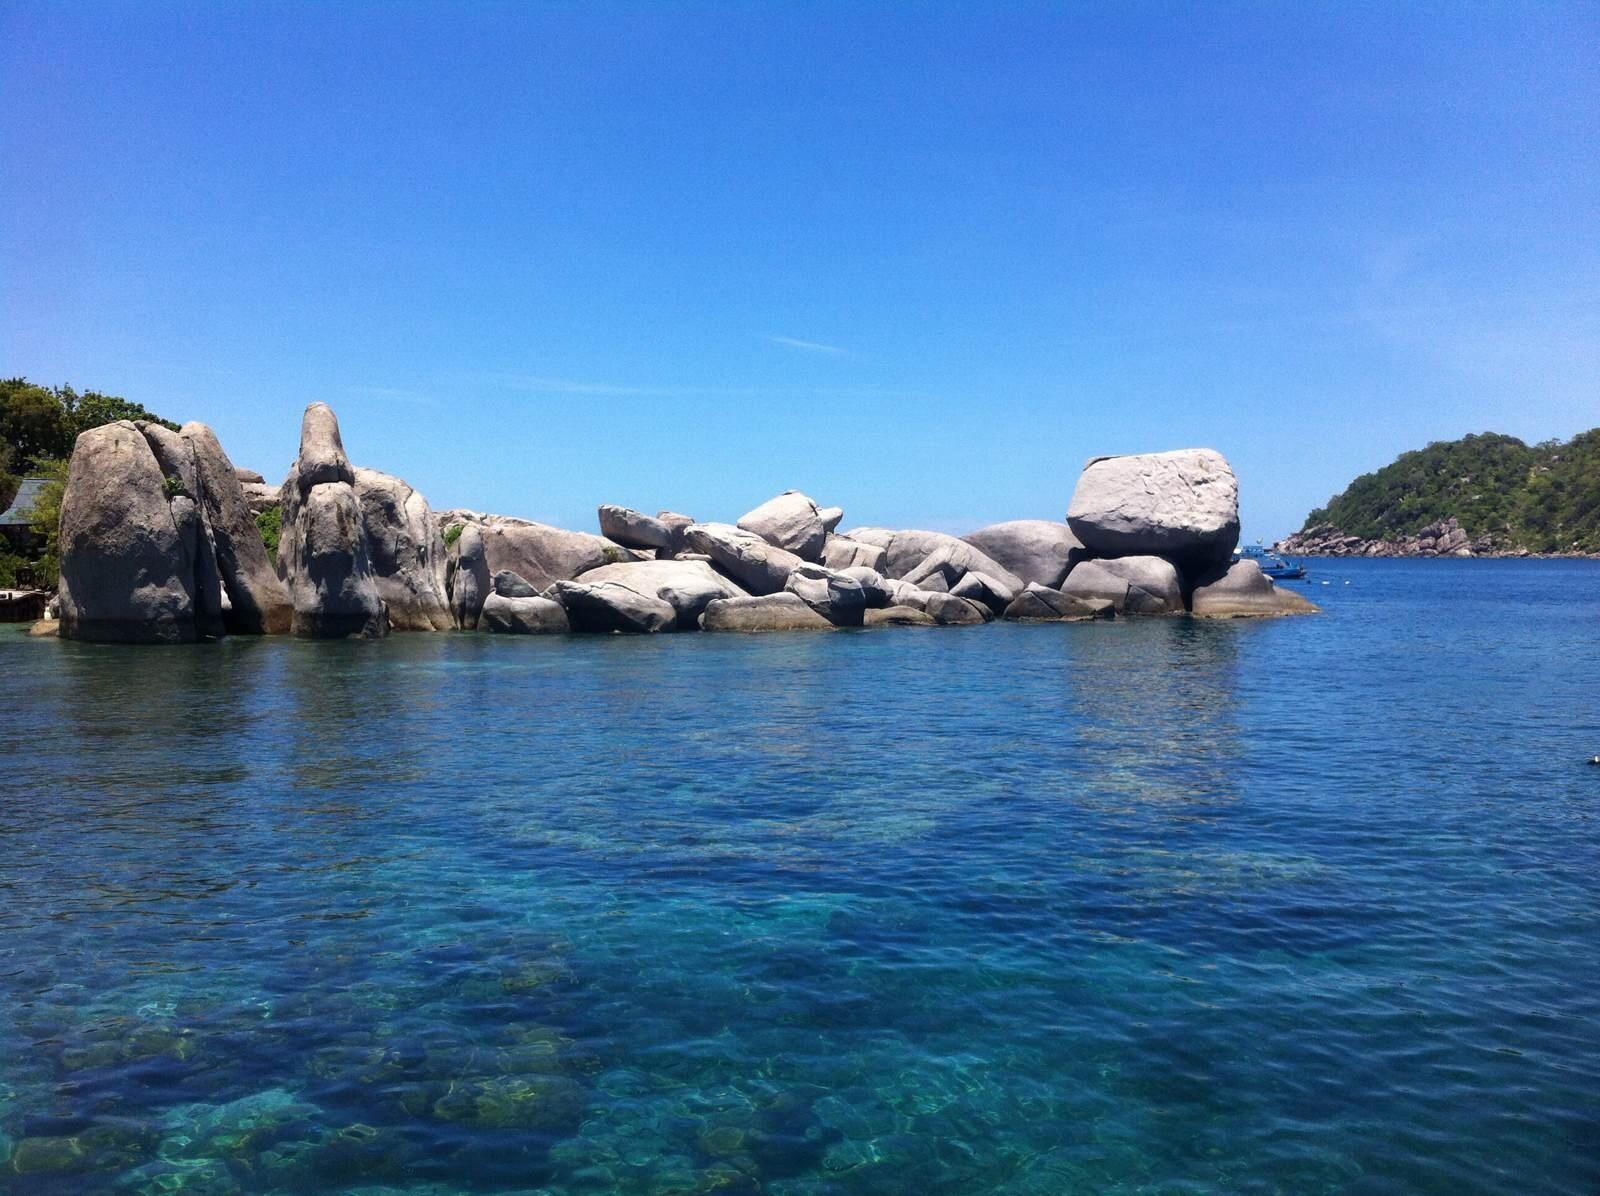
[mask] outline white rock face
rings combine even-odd
[[[1155,556],[1133,556],[1121,558],[1087,561],[1075,566],[1061,590],[1069,596],[1087,600],[1102,599],[1110,601],[1117,614],[1175,614],[1184,612],[1181,580],[1177,568],[1169,561]]]
[[[1192,562],[1226,561],[1236,546],[1239,532],[1238,487],[1234,472],[1220,453],[1210,449],[1190,449],[1167,452],[1091,459],[1080,477],[1066,517],[1072,531],[1095,556],[1160,555]]]
[[[829,528],[822,512],[813,500],[798,491],[787,491],[747,513],[737,521],[737,526],[808,562],[821,563],[824,544]]]
[[[746,591],[715,572],[708,563],[696,561],[652,560],[607,565],[583,574],[576,580],[587,585],[616,584],[645,596],[667,602],[675,610],[678,630],[693,630],[698,627],[700,616],[711,602],[720,599],[747,596]]]

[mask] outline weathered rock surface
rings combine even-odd
[[[894,530],[878,528],[856,528],[847,533],[848,538],[883,548],[886,554],[885,564],[878,570],[890,579],[902,579],[915,570],[931,555],[942,549],[947,551],[945,558],[964,572],[974,570],[984,573],[1018,591],[1025,585],[1020,578],[1005,566],[974,546],[954,536],[939,532],[918,530]]]
[[[538,596],[538,591],[520,575],[508,570],[501,570],[493,575],[491,582],[493,593],[510,598],[525,598]]]
[[[994,617],[989,610],[977,603],[946,593],[932,593],[927,596],[923,609],[940,625],[969,625],[987,623]]]
[[[883,608],[892,604],[892,587],[900,584],[890,582],[873,569],[862,566],[851,566],[838,571],[844,575],[857,581],[862,588],[868,608]]]
[[[265,482],[263,475],[256,471],[236,467],[234,471],[236,479],[241,483],[261,484]]]
[[[1064,594],[1083,599],[1104,599],[1110,601],[1118,614],[1166,614],[1181,613],[1185,610],[1180,575],[1172,562],[1153,556],[1131,556],[1127,557],[1083,562],[1073,568],[1062,588]]]
[[[282,489],[281,534],[277,564],[293,605],[292,633],[317,638],[376,637],[388,634],[388,619],[373,571],[361,508],[354,486],[354,473],[344,452],[336,418],[324,403],[309,404],[302,422],[301,451]]]
[[[818,508],[818,517],[822,521],[825,533],[832,534],[842,521],[844,514],[843,509],[837,506]]]
[[[221,612],[220,576],[206,571],[203,528],[191,501],[185,498],[176,515],[167,475],[145,435],[131,422],[121,421],[88,430],[79,435],[72,455],[60,523],[60,634],[65,638],[109,642],[191,642],[209,632],[207,612]]]
[[[668,550],[669,556],[685,551],[684,531],[696,522],[692,517],[669,510],[659,510],[655,518],[667,529],[670,539]]]
[[[988,526],[963,537],[965,541],[1008,569],[1025,585],[1035,583],[1058,590],[1073,565],[1090,555],[1067,523],[1047,520],[1024,519],[1004,522]]]
[[[479,615],[478,626],[491,633],[510,634],[565,634],[571,630],[566,610],[560,602],[537,596],[506,596],[497,591],[490,594],[483,604]]]
[[[677,612],[668,601],[610,582],[588,584],[576,581],[561,580],[554,583],[554,591],[574,630],[592,633],[653,633],[677,629]]]
[[[662,521],[632,509],[612,504],[602,504],[598,509],[598,520],[602,536],[628,548],[656,550],[672,548],[672,532]]]
[[[877,609],[869,609],[864,615],[864,625],[868,627],[885,626],[936,626],[934,618],[923,611],[912,607],[896,605]]]
[[[608,565],[582,574],[577,581],[592,585],[610,583],[623,586],[637,593],[669,603],[674,608],[678,630],[695,630],[699,625],[700,617],[709,603],[719,599],[748,596],[744,590],[720,575],[708,563],[693,561],[651,560]]]
[[[745,514],[737,522],[737,527],[758,536],[769,543],[812,563],[820,563],[828,529],[815,502],[801,492],[787,491]]]
[[[1033,582],[1006,607],[1002,616],[1005,620],[1022,622],[1077,620],[1114,617],[1115,606],[1107,599],[1084,599]]]
[[[785,590],[798,596],[817,613],[836,626],[860,626],[868,603],[864,588],[858,580],[846,574],[816,564],[802,563],[791,572]]]
[[[212,536],[216,560],[228,601],[224,624],[229,633],[286,634],[291,630],[292,608],[288,592],[269,558],[242,483],[237,479],[240,472],[233,466],[211,428],[195,421],[183,425],[180,434],[192,457],[199,504]],[[273,490],[273,506],[278,502],[278,491]]]
[[[446,553],[440,531],[424,497],[401,479],[371,469],[357,468],[354,472],[354,490],[359,502],[377,593],[387,607],[390,628],[397,630],[442,631],[453,628],[447,587]]]
[[[825,540],[821,562],[829,568],[840,569],[856,567],[865,567],[880,572],[886,567],[887,553],[882,547],[854,540],[847,537],[829,534]]]
[[[1015,598],[1016,591],[978,571],[969,571],[948,591],[953,595],[984,606],[996,615],[1003,612]]]
[[[280,506],[282,498],[281,487],[258,483],[241,483],[241,492],[248,508],[253,515]]]
[[[1254,560],[1240,560],[1197,579],[1191,598],[1191,611],[1196,617],[1222,618],[1314,613],[1319,609],[1301,594],[1287,587],[1281,587],[1263,573]]]
[[[1431,523],[1412,535],[1370,540],[1346,534],[1331,525],[1321,524],[1291,535],[1274,546],[1276,551],[1289,555],[1346,556],[1384,556],[1419,557],[1498,555],[1493,541],[1487,537],[1473,540],[1455,517]]]
[[[493,580],[506,574],[529,586],[529,593],[537,593],[537,588],[533,587],[512,570],[490,574],[481,525],[467,522],[449,551],[447,563],[447,583],[451,614],[457,626],[464,630],[475,630],[479,625],[481,611],[494,586]],[[505,596],[524,596],[519,593]]]
[[[1239,532],[1238,487],[1234,472],[1220,453],[1210,449],[1187,449],[1168,452],[1095,458],[1088,463],[1078,481],[1066,518],[1074,535],[1096,556],[1160,555],[1189,562],[1226,561],[1236,546]]]
[[[833,630],[835,625],[817,613],[796,594],[784,592],[749,597],[717,600],[708,605],[702,619],[702,629],[708,631],[738,631],[753,632],[807,630]]]
[[[782,590],[794,569],[803,562],[800,557],[767,541],[754,533],[729,524],[707,523],[693,525],[684,531],[685,542],[690,549],[708,555],[719,570],[729,576],[752,595],[759,596],[777,593]]]

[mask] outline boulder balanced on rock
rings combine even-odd
[[[1226,561],[1237,544],[1239,531],[1238,488],[1234,472],[1220,453],[1210,449],[1190,449],[1167,452],[1094,458],[1088,463],[1079,479],[1066,516],[1072,532],[1096,557],[1155,555],[1198,564]]]

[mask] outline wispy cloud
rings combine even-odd
[[[766,335],[762,338],[772,344],[799,351],[834,356],[844,356],[849,354],[848,350],[833,345],[780,335]]]

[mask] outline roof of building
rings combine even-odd
[[[27,526],[30,522],[32,508],[50,479],[44,478],[28,478],[21,481],[20,486],[10,507],[0,514],[0,526]]]

